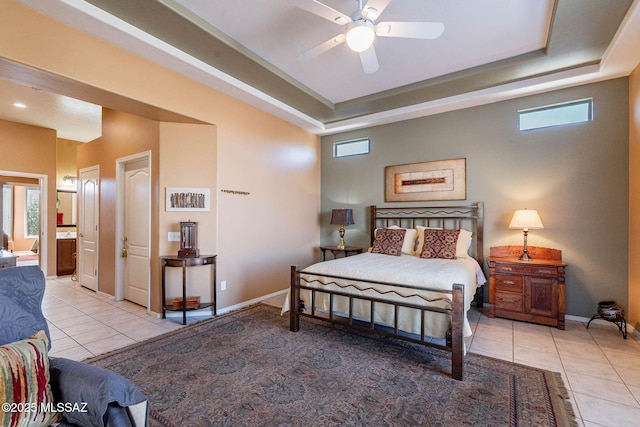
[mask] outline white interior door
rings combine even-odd
[[[124,298],[137,304],[148,308],[150,276],[150,179],[149,162],[146,158],[125,164],[124,189],[124,218],[122,244],[126,252],[122,253],[124,260],[122,267],[124,290]]]
[[[81,285],[94,291],[98,291],[98,242],[99,232],[98,228],[99,222],[99,166],[92,167],[80,170],[78,196],[78,230],[77,241],[78,245],[77,256],[77,273],[78,281]]]

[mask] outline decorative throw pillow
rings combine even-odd
[[[418,236],[418,240],[416,248],[414,253],[416,256],[420,256],[422,252],[424,246],[424,242],[425,230],[430,229],[441,230],[444,228],[438,227],[434,227],[416,226],[416,228]]]
[[[460,233],[460,229],[454,230],[447,230],[425,229],[424,232],[424,245],[420,257],[425,258],[433,258],[456,259],[456,253],[458,237]]]
[[[54,407],[52,395],[49,383],[49,361],[47,351],[48,342],[44,331],[40,331],[31,337],[20,341],[0,346],[0,400],[6,403],[8,411],[3,409],[0,413],[0,425],[5,426],[23,425],[34,426],[48,426],[59,421],[58,413],[46,411]]]
[[[402,252],[404,254],[415,255],[415,248],[418,235],[416,229],[408,229],[400,227],[396,225],[393,225],[385,228],[394,229],[402,229],[406,230],[403,243]],[[377,232],[381,229],[376,229],[375,234],[377,237]]]
[[[371,253],[377,253],[396,256],[401,256],[406,230],[404,229],[394,229],[386,228],[377,230],[375,241]]]

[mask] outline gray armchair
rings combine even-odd
[[[61,426],[91,426],[146,427],[148,423],[148,400],[136,387],[123,377],[111,371],[84,363],[62,358],[49,357],[49,383],[55,404],[64,403],[63,407],[74,408],[82,405],[83,411],[71,410],[62,414]],[[46,282],[43,274],[37,266],[29,266],[0,269],[0,335],[0,346],[17,342],[28,338],[43,330],[51,344],[49,329],[41,308]]]

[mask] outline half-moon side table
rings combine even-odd
[[[186,326],[186,311],[198,310],[210,307],[213,307],[213,315],[216,316],[216,304],[217,300],[216,293],[216,259],[217,255],[202,255],[198,257],[161,256],[162,272],[162,318],[166,318],[166,311],[182,311],[182,324]],[[205,266],[209,264],[212,268],[211,277],[212,294],[213,300],[210,302],[199,303],[197,307],[187,308],[187,293],[186,272],[188,267]],[[172,305],[167,305],[165,288],[166,284],[165,275],[166,267],[177,267],[182,268],[182,305],[180,309],[174,309]]]

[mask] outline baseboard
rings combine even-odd
[[[589,322],[590,318],[580,316],[570,315],[565,315],[565,320],[577,321],[585,324]],[[599,318],[592,320],[591,324],[608,325],[617,328],[617,326],[613,323]],[[627,323],[627,332],[631,334],[636,338],[640,340],[640,332],[634,329],[634,327]],[[488,309],[491,305],[488,303],[483,303],[483,309],[486,308]]]
[[[216,311],[218,315],[223,314],[256,304],[287,293],[288,289],[282,290],[234,305],[222,308],[217,308]],[[192,311],[187,311],[187,318],[194,317],[213,316],[213,309],[202,309],[204,310]],[[166,318],[182,318],[182,312],[180,311],[166,312]],[[156,315],[160,317],[161,313]]]

